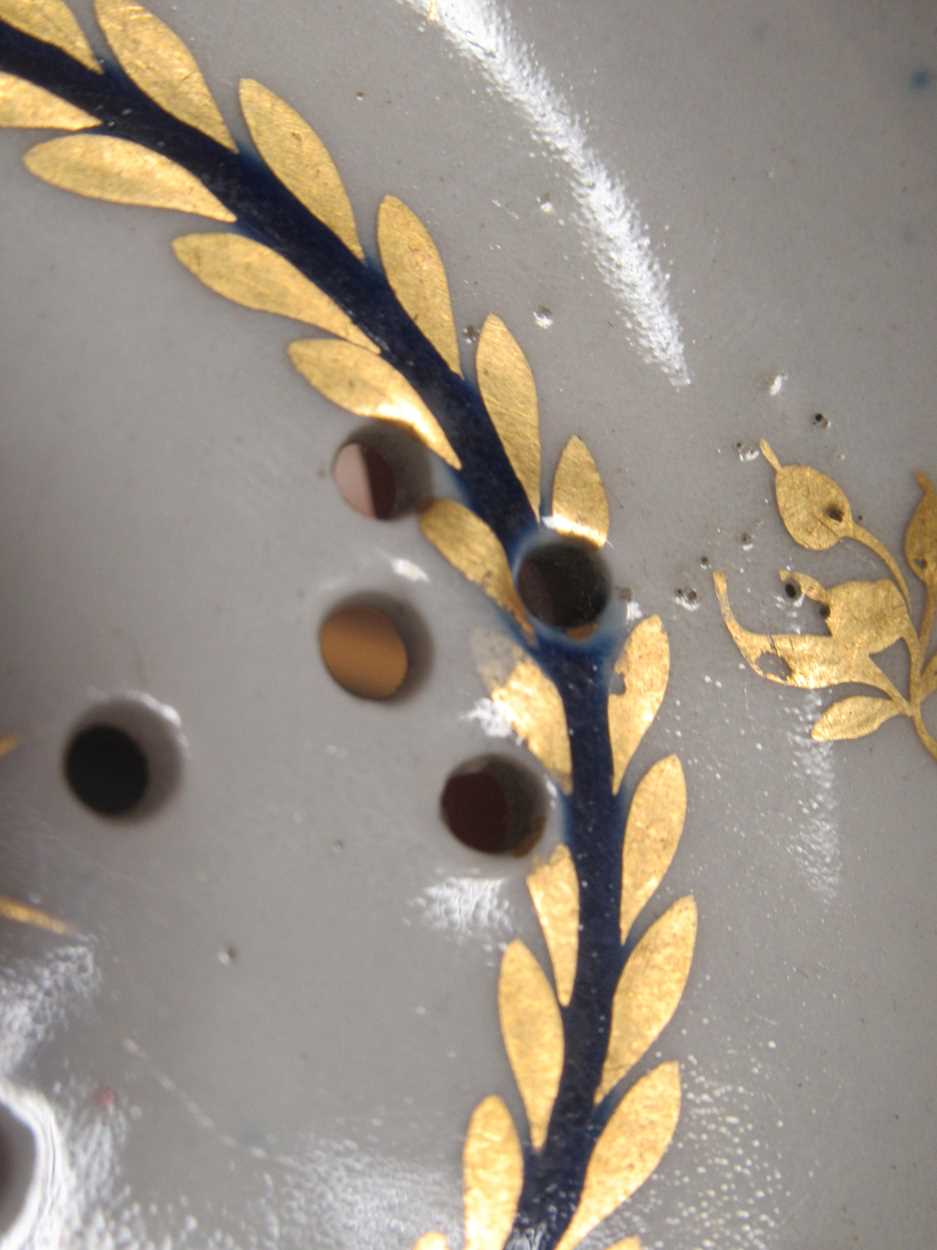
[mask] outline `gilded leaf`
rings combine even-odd
[[[678,1120],[680,1108],[680,1082],[678,1065],[673,1061],[658,1066],[629,1089],[618,1105],[598,1140],[588,1165],[579,1206],[569,1226],[557,1246],[557,1250],[571,1250],[636,1191],[656,1169],[669,1145]]]
[[[508,459],[528,499],[535,516],[540,516],[540,487],[541,453],[538,402],[534,377],[523,351],[502,320],[495,315],[489,315],[482,328],[477,348],[476,367],[479,388],[486,408],[501,441]]]
[[[843,682],[855,682],[881,686],[883,679],[881,671],[869,658],[863,645],[851,645],[837,637],[810,635],[761,635],[744,629],[735,618],[728,600],[725,576],[721,572],[714,575],[715,588],[725,623],[742,656],[758,675],[778,684],[809,689],[817,689]],[[773,672],[761,663],[766,658],[776,657],[784,666],[784,673]]]
[[[937,492],[927,475],[922,472],[917,474],[917,480],[922,496],[905,532],[904,547],[908,563],[917,576],[931,588],[937,588]]]
[[[562,453],[554,478],[552,502],[552,526],[557,532],[602,547],[606,541],[609,527],[609,508],[602,480],[596,464],[585,443],[577,436],[573,436],[567,443]]]
[[[470,1120],[463,1151],[463,1190],[465,1225],[464,1250],[502,1250],[513,1223],[523,1182],[523,1159],[520,1144],[508,1109],[500,1098],[491,1095],[477,1107]]]
[[[903,637],[907,638],[913,631],[905,602],[897,586],[889,578],[876,581],[855,581],[842,583],[830,589],[827,603],[829,610],[826,622],[829,632],[845,646],[858,648],[867,654],[874,654],[887,648]]]
[[[528,889],[542,929],[552,964],[559,1003],[566,1006],[571,998],[575,978],[578,953],[579,925],[579,882],[569,849],[561,844],[555,848],[549,860],[529,874],[527,880]]]
[[[670,1021],[682,997],[692,961],[697,929],[697,909],[693,897],[685,897],[676,903],[648,929],[629,958],[620,978],[613,1000],[609,1047],[600,1085],[595,1098],[596,1104],[616,1085],[647,1051]]]
[[[565,712],[561,697],[556,687],[535,661],[513,646],[509,650],[514,665],[506,672],[503,663],[488,662],[482,666],[482,674],[493,704],[509,723],[518,737],[547,770],[552,773],[565,793],[570,793],[572,786],[572,764]]]
[[[200,131],[232,151],[236,151],[236,146],[195,60],[187,47],[171,28],[135,0],[95,0],[95,8],[98,21],[123,70],[134,83],[161,108],[181,122]]]
[[[377,350],[368,338],[361,333],[347,315],[332,300],[278,253],[263,245],[237,234],[221,233],[184,235],[173,242],[173,249],[178,259],[198,279],[215,292],[246,307],[303,321],[372,351]]]
[[[817,740],[826,741],[857,739],[873,733],[883,724],[903,710],[889,698],[874,696],[854,696],[832,703],[815,723],[812,729],[812,737]]]
[[[413,1250],[449,1250],[447,1239],[442,1233],[433,1232],[422,1235],[414,1245]]]
[[[26,80],[7,73],[0,73],[0,127],[9,128],[56,129],[75,131],[97,126],[99,122],[96,117],[70,104],[48,91]]]
[[[612,787],[614,792],[618,791],[634,753],[657,714],[663,700],[669,676],[670,655],[668,639],[660,618],[654,615],[639,622],[627,638],[615,666],[615,671],[624,683],[623,693],[610,695],[608,706],[609,732],[614,764]]]
[[[931,695],[937,691],[937,654],[932,656],[925,669],[922,676],[922,698],[926,699]]]
[[[255,80],[245,79],[240,82],[240,100],[244,116],[257,149],[274,174],[307,209],[335,234],[358,259],[364,258],[354,219],[353,211],[341,178],[328,150],[318,135],[294,109],[274,93]]]
[[[813,550],[827,550],[843,538],[851,536],[854,525],[849,503],[845,494],[835,481],[812,467],[800,465],[782,466],[766,441],[761,443],[762,453],[775,470],[775,485],[777,504],[782,519],[789,533],[801,546]]]
[[[99,73],[103,71],[78,23],[65,0],[0,0],[0,17],[15,28],[68,54],[89,69]]]
[[[454,500],[440,499],[432,502],[421,514],[420,525],[423,534],[452,565],[478,586],[504,610],[510,613],[528,636],[533,638],[533,632],[522,603],[517,593],[504,550],[498,538],[486,523],[472,511]]]
[[[632,798],[627,820],[622,857],[622,883],[620,913],[620,930],[622,942],[626,940],[639,913],[658,888],[675,854],[684,826],[687,805],[686,782],[679,757],[672,755],[655,763],[641,779]]]
[[[289,353],[292,363],[311,385],[330,400],[353,414],[385,420],[406,427],[430,449],[452,467],[458,469],[461,463],[433,414],[407,380],[378,355],[350,343],[331,340],[298,340],[289,345]]]
[[[621,1241],[614,1244],[609,1250],[641,1250],[641,1245],[638,1237],[629,1237]]]
[[[563,1026],[557,1001],[539,963],[523,942],[514,940],[503,955],[498,990],[499,1015],[504,1043],[529,1121],[531,1141],[535,1150],[539,1150],[545,1139],[563,1068],[564,1052]]]
[[[24,158],[27,168],[36,176],[50,184],[84,196],[120,203],[171,209],[199,215],[228,223],[236,219],[191,173],[161,154],[127,140],[97,135],[81,134],[47,141],[30,149]]]
[[[399,199],[388,195],[381,203],[378,214],[377,237],[381,259],[388,281],[404,310],[433,345],[453,372],[461,374],[458,340],[452,310],[450,294],[444,265],[430,233],[420,219]]]
[[[72,936],[75,930],[65,922],[36,907],[22,903],[10,898],[0,897],[0,918],[31,927],[37,928],[59,936]]]

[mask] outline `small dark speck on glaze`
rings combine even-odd
[[[909,82],[911,89],[917,91],[924,90],[932,86],[935,81],[935,75],[933,71],[926,67],[919,67],[912,72],[910,76]]]

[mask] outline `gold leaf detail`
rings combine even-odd
[[[845,682],[858,682],[880,687],[883,680],[881,670],[870,660],[865,647],[849,645],[837,637],[810,635],[761,635],[744,629],[734,616],[728,598],[725,575],[720,572],[714,575],[715,587],[724,621],[739,650],[754,672],[774,683],[808,689],[814,689]],[[762,658],[774,656],[781,660],[786,670],[783,675],[761,666]]]
[[[0,73],[0,127],[9,128],[57,129],[75,131],[99,125],[98,119],[49,92],[23,79],[7,73]]]
[[[470,1120],[463,1152],[463,1188],[465,1223],[464,1250],[502,1250],[513,1223],[523,1181],[523,1159],[520,1144],[508,1109],[500,1098],[491,1095],[477,1107]]]
[[[172,29],[147,9],[133,0],[94,0],[97,19],[123,70],[132,81],[161,108],[178,120],[200,131],[232,151],[237,151],[236,146],[195,60],[188,48]]]
[[[101,73],[102,69],[78,23],[65,0],[0,0],[0,18],[24,33],[60,49],[94,72]]]
[[[192,174],[166,157],[128,140],[84,134],[49,141],[32,148],[23,159],[31,173],[50,184],[87,197],[121,203],[170,209],[196,214],[226,223],[234,222],[235,218]]]
[[[501,441],[508,459],[528,499],[535,516],[539,518],[541,457],[538,402],[534,378],[525,354],[502,320],[495,315],[489,315],[482,328],[477,348],[476,367],[479,388],[486,408]]]
[[[615,671],[624,681],[624,693],[610,695],[608,706],[609,731],[614,765],[612,786],[614,793],[618,791],[634,753],[657,714],[663,700],[669,677],[670,655],[668,639],[660,618],[654,615],[639,622],[627,638],[615,666]]]
[[[486,523],[469,509],[454,500],[440,499],[431,503],[420,515],[420,526],[424,535],[450,563],[468,579],[476,584],[503,609],[511,614],[528,637],[533,637],[533,631],[515,587],[504,550],[498,538]]]
[[[641,1250],[640,1238],[636,1237],[629,1237],[609,1248],[609,1250]]]
[[[546,769],[554,775],[563,791],[568,794],[572,788],[572,764],[565,712],[560,694],[554,684],[534,661],[512,645],[508,652],[515,663],[506,676],[501,662],[482,665],[482,675],[493,703],[509,722],[515,733]]]
[[[937,589],[937,492],[925,473],[917,473],[917,480],[922,496],[905,532],[904,546],[907,562],[920,580],[933,589]]]
[[[608,1054],[595,1101],[599,1102],[647,1051],[670,1021],[682,997],[692,961],[697,929],[697,910],[693,897],[686,897],[676,903],[649,928],[631,955],[623,971],[614,995]]]
[[[926,699],[937,691],[937,653],[931,657],[927,666],[922,675],[922,698]]]
[[[609,525],[609,510],[605,490],[596,464],[585,443],[577,436],[573,436],[567,443],[562,453],[554,479],[552,503],[552,527],[562,534],[585,541],[596,547],[602,547],[607,540]]]
[[[289,353],[292,363],[311,385],[333,402],[356,415],[386,420],[406,427],[430,449],[452,467],[459,470],[461,463],[433,414],[406,379],[378,355],[349,343],[330,340],[298,340],[289,345]]]
[[[449,1250],[447,1238],[443,1234],[436,1232],[433,1232],[422,1235],[413,1246],[413,1250]]]
[[[625,941],[639,913],[658,888],[675,854],[684,826],[687,805],[686,782],[679,757],[672,755],[655,763],[643,776],[636,789],[629,808],[622,858],[622,886],[620,912],[620,938]]]
[[[913,633],[905,602],[898,587],[890,580],[844,582],[827,590],[810,578],[809,596],[817,599],[827,607],[826,626],[830,633],[845,647],[852,648],[866,654],[874,654],[886,649],[899,639]],[[808,580],[802,574],[794,574],[792,579],[805,585]]]
[[[246,78],[239,84],[241,106],[253,140],[260,154],[275,175],[302,204],[340,239],[359,260],[365,257],[359,240],[352,208],[339,173],[327,148],[318,135],[294,109],[278,96],[258,82]]]
[[[431,235],[420,219],[399,199],[387,195],[379,207],[377,229],[378,246],[387,279],[402,307],[455,373],[461,374],[458,342],[445,268]]]
[[[514,940],[503,955],[498,990],[499,1015],[504,1043],[528,1118],[532,1145],[538,1151],[545,1139],[563,1068],[564,1052],[563,1026],[557,1002],[539,963],[523,942]]]
[[[811,732],[814,740],[827,741],[857,739],[875,732],[880,726],[902,711],[890,698],[874,696],[854,696],[836,702],[829,706],[815,723]]]
[[[75,931],[70,925],[42,910],[6,897],[0,897],[0,918],[32,927],[60,936],[72,936]]]
[[[781,465],[770,446],[763,440],[761,446],[762,453],[775,470],[775,488],[778,508],[784,524],[790,534],[801,546],[813,550],[826,550],[853,533],[853,520],[847,496],[833,479],[811,467],[802,465]]]
[[[568,1228],[558,1244],[557,1250],[571,1250],[636,1191],[657,1168],[672,1138],[680,1112],[680,1082],[678,1065],[673,1061],[659,1066],[632,1086],[621,1100],[597,1142],[588,1165],[579,1206]]]
[[[374,352],[376,348],[335,303],[291,264],[272,249],[237,234],[209,233],[183,236],[173,241],[173,249],[179,261],[203,283],[217,293],[246,307],[303,321]]]
[[[570,850],[562,844],[555,848],[548,862],[534,870],[527,878],[528,889],[544,934],[553,969],[560,1005],[567,1005],[572,995],[578,955],[579,925],[579,885]]]

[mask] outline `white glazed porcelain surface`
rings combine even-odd
[[[4,926],[0,1032],[2,1098],[35,1126],[55,1174],[37,1181],[32,1227],[6,1244],[42,1248],[388,1250],[438,1226],[460,1245],[460,1151],[467,1115],[485,1092],[516,1100],[497,1028],[495,986],[500,947],[517,933],[539,949],[521,861],[488,860],[454,842],[436,815],[440,784],[454,765],[487,747],[470,635],[493,621],[487,605],[422,540],[412,519],[381,526],[349,511],[327,473],[349,423],[285,364],[289,327],[216,299],[171,260],[178,218],[72,198],[32,180],[18,160],[31,138],[8,131],[1,139],[0,714],[23,745],[2,763],[1,889],[72,921],[75,942]],[[699,559],[727,569],[738,614],[754,628],[789,628],[806,617],[784,599],[775,571],[791,563],[825,579],[877,575],[871,556],[795,549],[776,516],[767,464],[735,450],[767,436],[781,457],[827,470],[893,549],[917,499],[912,470],[937,471],[936,27],[928,4],[610,3],[440,0],[435,21],[422,2],[194,1],[153,6],[192,46],[237,136],[236,80],[255,76],[293,102],[330,144],[373,251],[372,215],[383,193],[399,194],[429,222],[447,266],[460,327],[498,310],[521,340],[537,375],[548,464],[572,432],[586,435],[610,490],[613,577],[671,633],[673,684],[641,760],[678,750],[687,769],[691,807],[680,853],[655,908],[692,890],[700,908],[700,939],[688,992],[658,1050],[683,1064],[686,1101],[673,1149],[613,1225],[653,1250],[930,1249],[935,1223],[935,768],[902,720],[859,743],[815,744],[807,734],[827,696],[770,687],[741,666]],[[116,828],[78,807],[59,777],[68,728],[103,698],[141,692],[178,712],[187,760],[177,793],[145,822]],[[409,700],[381,708],[349,699],[321,669],[314,630],[334,601],[365,590],[412,604],[433,638],[432,670]],[[676,587],[698,591],[694,611],[675,599]],[[560,835],[554,806],[545,845]]]

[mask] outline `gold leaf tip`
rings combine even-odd
[[[781,470],[782,466],[774,451],[766,440],[762,439],[759,445],[763,456],[777,473]]]
[[[564,1053],[563,1027],[558,1004],[538,960],[521,940],[514,939],[507,948],[502,959],[498,990],[499,1011],[503,1040],[528,1118],[533,1149],[539,1150],[544,1143],[563,1068]]]
[[[553,968],[558,1000],[565,1007],[572,997],[578,954],[579,932],[579,885],[577,873],[568,847],[561,843],[554,850],[547,863],[541,865],[527,876],[528,889],[544,935]]]
[[[0,17],[16,29],[34,38],[58,48],[76,60],[88,69],[100,74],[103,70],[75,17],[65,0],[0,0]]]
[[[16,923],[43,930],[58,936],[74,936],[76,932],[73,927],[64,921],[38,908],[10,898],[0,897],[0,917]]]
[[[607,540],[610,518],[607,497],[598,467],[588,447],[579,436],[572,436],[564,447],[554,478],[552,502],[552,523],[557,532],[601,548]]]
[[[491,313],[485,320],[479,338],[476,356],[476,373],[481,396],[510,463],[527,497],[535,518],[540,516],[540,490],[541,452],[539,428],[539,407],[534,377],[524,352],[501,318]]]

